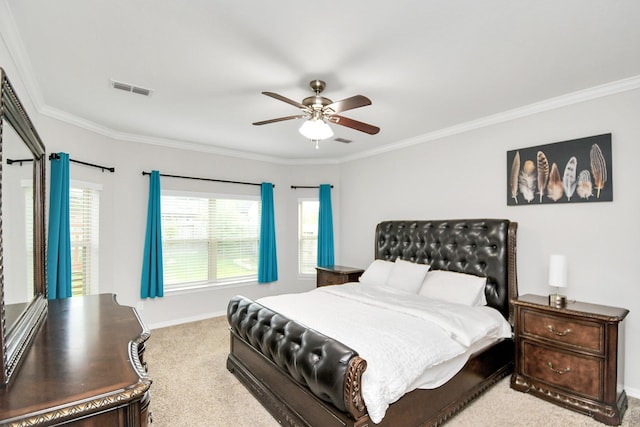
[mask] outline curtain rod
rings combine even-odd
[[[33,162],[34,159],[30,158],[20,159],[8,159],[7,157],[7,164],[10,165],[14,164],[15,163],[19,163],[19,164],[21,167],[23,163],[28,162]]]
[[[319,186],[297,186],[291,185],[291,189],[308,189],[319,188]],[[334,188],[334,186],[332,185],[329,187]]]
[[[70,157],[69,161],[75,163],[97,168],[101,169],[103,173],[106,170],[111,172],[115,172],[115,168],[113,167],[108,167],[90,163],[72,159]],[[60,158],[59,154],[57,153],[53,153],[49,156],[49,160],[56,160]]]
[[[166,177],[177,178],[197,180],[206,181],[226,183],[248,185],[261,186],[261,183],[256,183],[237,181],[225,180],[209,178],[195,177],[176,175],[168,174],[164,174],[160,173],[160,177]],[[141,175],[150,175],[150,172],[143,171]],[[272,184],[274,188],[276,186]]]

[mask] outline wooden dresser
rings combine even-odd
[[[21,426],[43,426],[63,424],[77,426],[148,426],[148,414],[150,380],[147,375],[143,357],[146,342],[150,334],[133,308],[119,305],[112,294],[97,295],[49,301],[47,318],[44,322],[15,377],[8,387],[0,389],[0,425]]]
[[[568,302],[564,308],[549,306],[547,296],[525,295],[514,301],[515,313],[515,370],[511,380],[511,388],[521,391],[528,392],[559,405],[588,415],[601,422],[611,425],[619,425],[627,405],[627,398],[624,388],[624,319],[629,311],[625,309],[578,302]]]
[[[325,286],[348,283],[349,282],[356,282],[364,271],[363,269],[335,265],[328,267],[316,267],[317,273],[317,287]]]

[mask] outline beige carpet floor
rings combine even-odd
[[[153,330],[144,357],[149,367],[149,374],[152,380],[150,409],[155,427],[220,427],[240,426],[273,427],[280,425],[226,369],[226,359],[229,347],[228,325],[224,316],[201,321]],[[465,426],[604,426],[591,418],[562,408],[521,392],[510,390],[508,377],[497,384],[464,410],[446,423],[447,427]],[[624,415],[622,427],[640,426],[640,399],[629,398],[629,408]]]

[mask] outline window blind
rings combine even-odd
[[[319,204],[319,200],[300,200],[298,204],[298,241],[299,245],[298,250],[298,268],[299,274],[316,274],[315,268],[317,263],[318,218]]]
[[[25,203],[25,233],[27,268],[27,279],[28,289],[34,289],[34,209],[33,202],[34,198],[32,182],[30,180],[27,186],[23,185],[24,189]]]
[[[69,193],[69,204],[72,273],[72,296],[87,295],[97,292],[98,263],[99,233],[99,190],[89,187],[70,186]]]
[[[186,289],[209,284],[223,284],[241,281],[257,280],[258,250],[260,215],[260,203],[258,199],[215,196],[178,195],[169,193],[163,193],[161,202],[162,222],[164,285],[166,290]]]

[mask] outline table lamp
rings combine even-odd
[[[567,285],[567,273],[566,256],[562,255],[551,255],[549,263],[549,286],[556,288],[556,294],[549,294],[549,304],[558,307],[566,307],[566,296],[560,294],[560,288],[565,288]]]

